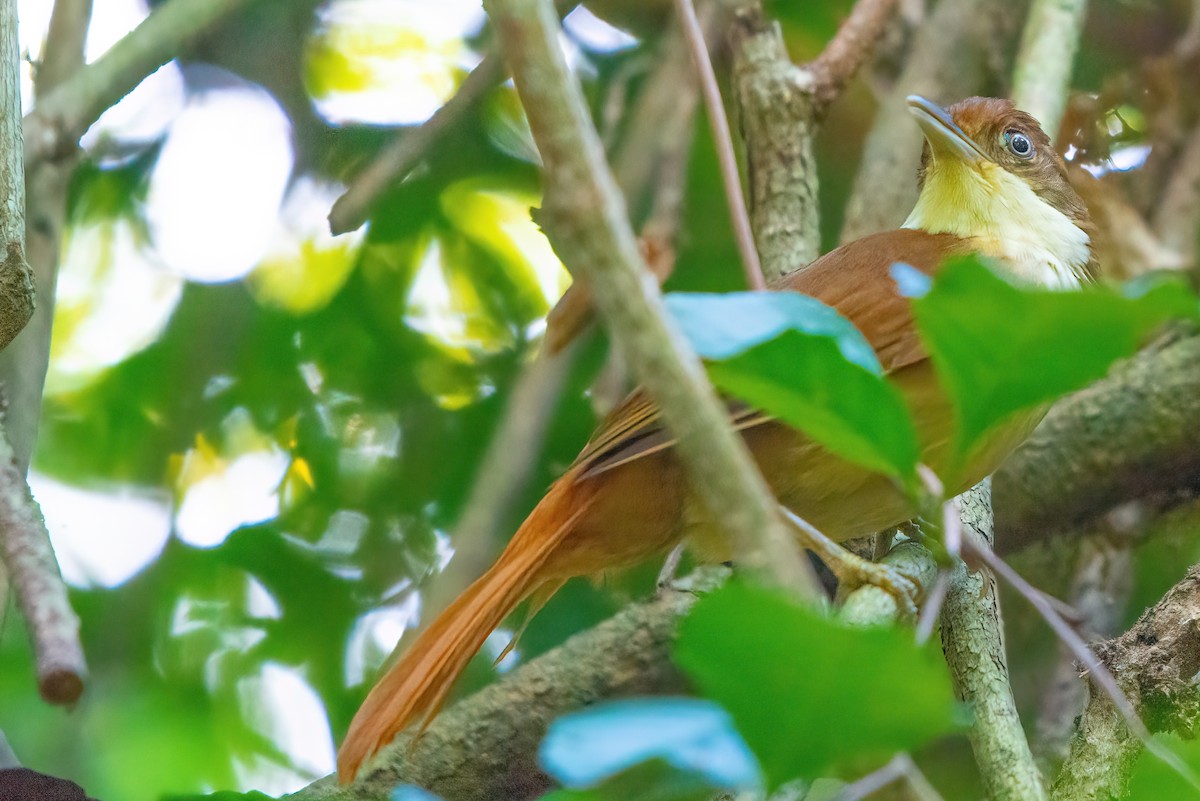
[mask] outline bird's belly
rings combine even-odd
[[[918,510],[897,482],[832,454],[803,434],[781,423],[769,423],[743,432],[746,440],[772,490],[782,503],[835,541],[873,534],[915,517]],[[944,481],[948,498],[961,493],[989,475],[1026,438],[1043,416],[1045,409],[1019,413],[986,436],[985,441],[971,453],[955,476],[948,474],[953,423],[952,407],[938,384],[930,362],[925,360],[891,375],[912,411],[921,450],[921,462],[932,468]],[[693,511],[689,534],[709,558],[724,556],[721,540],[702,511]]]

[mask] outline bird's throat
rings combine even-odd
[[[1075,221],[1043,199],[1023,179],[990,162],[971,164],[945,159],[941,164],[931,164],[916,205],[902,227],[936,233],[950,233],[969,241],[981,254],[1001,260],[1019,281],[1055,288],[1077,288],[1086,277],[1091,253],[1089,236]]]

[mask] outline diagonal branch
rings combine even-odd
[[[858,0],[832,40],[828,44],[818,58],[809,64],[808,68],[813,74],[815,81],[813,92],[817,108],[822,111],[833,102],[861,67],[871,56],[879,39],[882,35],[896,5],[896,0]]]
[[[42,516],[31,495],[23,466],[18,463],[4,430],[0,427],[0,551],[33,643],[39,686],[43,697],[52,703],[71,704],[80,696],[86,671],[79,635],[79,621],[71,607]],[[7,255],[0,267],[0,328],[5,346],[25,326],[34,308],[30,266],[25,262],[25,172],[23,166],[16,0],[3,0],[0,4],[0,236]],[[77,27],[68,26],[72,4],[61,2],[55,6],[56,30],[74,34],[74,44],[82,46]]]
[[[79,138],[106,110],[135,88],[144,78],[172,59],[178,57],[188,44],[208,32],[231,14],[258,0],[169,0],[154,11],[140,24],[94,63],[75,73],[38,102],[37,107],[25,121],[25,159],[30,168],[44,159],[60,158],[73,153]]]
[[[336,235],[355,230],[365,222],[373,204],[387,189],[405,176],[425,155],[446,131],[456,126],[479,104],[489,91],[501,83],[506,74],[502,58],[495,52],[488,54],[470,73],[454,95],[428,119],[413,130],[398,136],[352,181],[345,192],[334,204],[328,216],[331,232]]]
[[[544,219],[558,252],[587,286],[608,329],[645,388],[660,406],[666,424],[678,438],[679,453],[685,469],[738,553],[748,554],[747,566],[771,577],[781,585],[818,592],[776,511],[774,500],[741,439],[731,430],[701,364],[666,317],[661,295],[647,274],[618,188],[607,164],[578,83],[569,72],[557,38],[560,28],[550,0],[492,0],[487,6],[544,163]]]

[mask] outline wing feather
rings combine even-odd
[[[926,359],[926,355],[913,320],[909,299],[900,295],[889,271],[893,263],[906,262],[932,277],[947,257],[970,252],[969,244],[956,236],[901,229],[859,239],[833,251],[804,268],[772,282],[771,290],[806,293],[833,307],[859,329],[874,350],[886,374]],[[583,467],[581,478],[594,476],[673,446],[675,442],[663,425],[657,406],[641,388],[635,390],[608,415],[574,463]],[[731,425],[739,431],[767,422],[773,418],[737,400],[725,399]]]

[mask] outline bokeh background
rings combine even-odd
[[[200,43],[187,61],[169,62],[105,115],[83,139],[87,154],[72,183],[44,416],[31,479],[81,619],[92,679],[74,710],[51,709],[38,699],[23,623],[10,612],[0,633],[0,725],[24,765],[80,782],[93,797],[133,801],[217,789],[293,790],[332,771],[334,749],[369,682],[399,636],[421,617],[423,591],[460,549],[492,554],[581,445],[598,418],[591,386],[607,355],[602,336],[585,342],[549,415],[548,434],[512,508],[479,543],[456,540],[456,525],[518,377],[537,352],[548,312],[570,280],[530,215],[538,201],[537,160],[511,86],[504,85],[440,143],[433,158],[383,197],[362,229],[333,238],[325,218],[344,186],[397,132],[423,122],[451,95],[487,48],[485,16],[474,0],[263,0]],[[1096,174],[1124,173],[1132,187],[1153,149],[1144,130],[1157,101],[1137,70],[1147,55],[1170,46],[1189,20],[1186,1],[1094,0],[1076,71],[1075,89],[1095,100],[1070,153]],[[669,4],[602,2],[568,15],[563,46],[583,80],[607,143],[622,146],[621,109],[634,97],[660,42]],[[696,119],[670,288],[720,290],[741,283],[706,126]],[[818,142],[824,245],[834,246],[881,80],[891,71],[887,50],[835,106]],[[467,692],[605,616],[651,586],[656,566],[597,585],[574,581],[531,626],[515,653],[495,668],[478,659],[459,691]],[[1200,557],[1185,518],[1140,557],[1132,616]],[[797,62],[818,54],[851,3],[780,0],[772,5]],[[86,49],[93,60],[150,13],[145,0],[97,0]],[[1015,614],[1012,631],[1018,678],[1035,676],[1056,658],[1051,636]],[[21,46],[36,63],[45,39],[51,0],[20,0]],[[945,761],[970,763],[961,740],[943,746]],[[1026,554],[1029,569],[1071,560]],[[1066,579],[1046,568],[1039,579],[1052,590]],[[502,631],[484,649],[494,657],[507,641]],[[1035,682],[1028,680],[1022,701],[1036,704]]]

